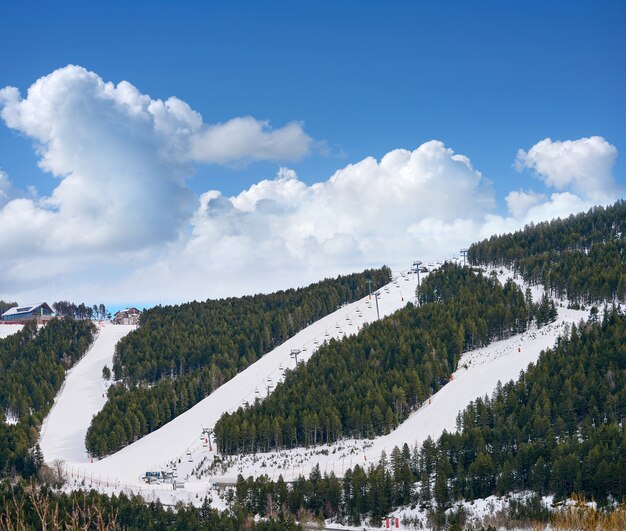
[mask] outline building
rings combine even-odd
[[[55,316],[54,312],[48,304],[44,302],[38,304],[13,307],[6,311],[0,318],[1,322],[7,324],[23,324],[34,319],[40,324],[47,322]]]
[[[113,322],[117,324],[125,324],[138,325],[141,311],[136,308],[132,307],[121,310],[116,313],[113,318]]]

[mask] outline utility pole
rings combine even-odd
[[[466,258],[468,250],[466,249],[461,249],[460,252],[463,257],[463,265],[465,268],[466,262]]]
[[[290,357],[295,358],[296,368],[298,364],[298,356],[301,352],[301,350],[299,349],[292,349],[290,355]]]
[[[374,293],[376,304],[377,316],[378,320],[380,320],[379,307],[378,303],[378,299],[380,295],[378,292],[376,292]]]

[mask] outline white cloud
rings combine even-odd
[[[153,100],[125,80],[115,85],[78,66],[67,66],[37,80],[29,89],[25,99],[14,86],[0,90],[0,114],[7,126],[36,140],[41,168],[62,179],[51,195],[40,200],[20,201],[0,212],[0,224],[11,224],[19,215],[16,210],[30,214],[20,219],[25,231],[39,231],[38,221],[46,217],[46,236],[43,250],[100,249],[131,250],[177,239],[184,228],[192,211],[195,198],[184,182],[193,171],[190,162],[197,160],[222,163],[243,160],[300,158],[307,153],[311,140],[296,122],[272,131],[267,122],[259,122],[250,117],[234,119],[224,124],[205,125],[200,115],[179,99]],[[0,242],[9,253],[17,249],[9,247],[12,237],[0,234]],[[8,201],[1,177],[0,200]]]
[[[277,130],[246,116],[215,125],[204,124],[201,116],[180,99],[154,100],[125,81],[115,85],[82,68],[69,66],[36,81],[23,99],[16,88],[0,89],[0,114],[7,125],[35,140],[41,168],[57,177],[59,183],[49,196],[40,197],[34,189],[19,196],[4,173],[0,172],[0,263],[3,271],[0,286],[3,296],[25,301],[61,298],[110,302],[170,302],[263,291],[303,284],[331,275],[379,265],[407,266],[413,258],[429,259],[448,254],[491,234],[512,231],[528,223],[587,209],[599,198],[607,199],[618,193],[611,171],[618,150],[599,137],[558,143],[544,140],[518,156],[518,166],[536,169],[549,191],[518,190],[507,195],[508,217],[498,216],[492,185],[472,165],[469,158],[433,140],[412,151],[397,148],[378,160],[369,157],[338,170],[326,180],[310,185],[300,180],[293,169],[281,167],[275,179],[262,180],[231,198],[213,190],[196,197],[185,183],[194,162],[230,163],[249,160],[298,159],[312,149],[313,142],[295,122]]]
[[[532,207],[538,204],[545,199],[545,195],[529,190],[531,191],[518,190],[520,191],[511,191],[505,198],[509,212],[517,219],[523,218],[530,209]]]
[[[547,138],[537,143],[527,151],[519,149],[515,165],[520,170],[526,168],[534,169],[545,182],[547,186],[552,187],[559,191],[571,191],[579,195],[584,199],[597,203],[608,203],[617,199],[619,192],[612,171],[618,152],[617,148],[598,135],[577,140],[555,141]]]
[[[262,289],[267,290],[312,281],[327,275],[385,263],[405,266],[412,257],[434,257],[457,251],[479,233],[485,214],[494,210],[495,202],[490,183],[473,168],[468,158],[458,155],[438,141],[430,141],[413,151],[395,149],[378,161],[370,157],[339,170],[326,181],[310,185],[300,181],[294,171],[282,167],[275,179],[262,181],[233,197],[226,197],[216,191],[204,193],[192,221],[193,230],[189,241],[173,255],[142,269],[129,281],[129,286],[151,285],[158,279],[164,279],[162,286],[176,286],[176,292],[197,293],[198,286],[214,280],[206,289],[219,296]]]
[[[312,145],[312,140],[304,131],[301,123],[293,122],[277,130],[272,130],[268,121],[260,122],[251,117],[233,118],[225,123],[207,127],[191,138],[191,156],[194,160],[206,162],[228,163],[234,161],[251,159],[262,160],[299,160],[309,153]]]

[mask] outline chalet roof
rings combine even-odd
[[[24,305],[11,308],[2,314],[2,317],[8,316],[15,315],[30,313],[41,307],[45,305],[47,307],[51,310],[50,306],[46,302],[42,302],[37,304]]]
[[[136,313],[138,314],[142,312],[136,308],[132,307],[131,308],[127,308],[120,310],[114,314],[116,315],[128,313]]]

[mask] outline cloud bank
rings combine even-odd
[[[572,189],[581,196],[596,202],[601,203],[612,200],[618,192],[614,179],[612,171],[618,152],[617,148],[609,143],[604,138],[597,136],[575,140],[555,141],[547,138],[532,146],[527,152],[520,148],[515,164],[518,169],[531,168],[544,180],[547,186],[560,190]]]
[[[24,98],[13,86],[0,90],[0,115],[7,126],[34,140],[40,167],[59,181],[50,196],[19,195],[5,173],[0,172],[0,259],[3,271],[0,287],[4,298],[94,300],[108,302],[171,302],[270,290],[303,284],[330,275],[381,265],[407,266],[412,259],[443,257],[482,237],[519,228],[528,222],[562,216],[617,199],[620,192],[611,173],[618,150],[600,136],[556,143],[548,138],[517,154],[516,168],[536,172],[543,190],[512,190],[506,198],[507,215],[499,215],[492,184],[473,166],[469,158],[434,140],[411,150],[395,149],[378,160],[370,157],[344,167],[325,180],[311,185],[301,181],[293,169],[281,167],[274,179],[265,179],[230,198],[213,189],[196,196],[187,185],[197,163],[239,164],[257,160],[293,161],[310,154],[314,143],[297,121],[274,130],[268,122],[240,116],[219,124],[204,124],[202,117],[181,99],[154,100],[124,80],[115,85],[80,67],[69,66],[35,81]]]

